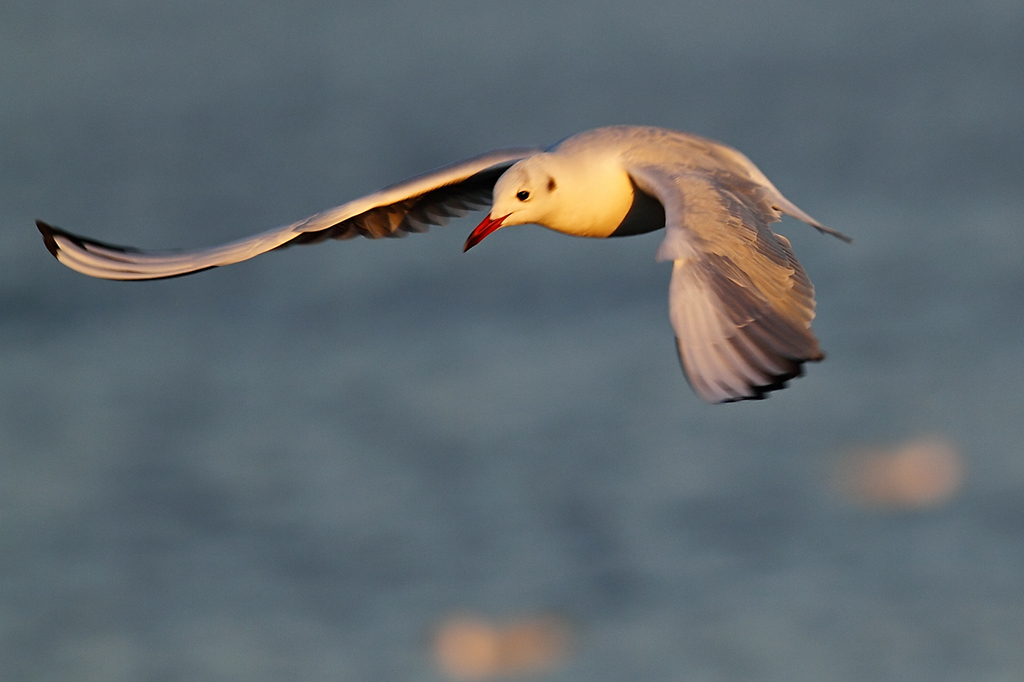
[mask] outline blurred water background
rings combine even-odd
[[[431,657],[431,632],[453,613],[501,621],[553,613],[572,631],[571,653],[540,675],[551,680],[1004,681],[1024,676],[1024,193],[1024,4],[1012,0],[820,2],[418,3],[234,0],[187,2],[5,0],[0,11],[0,674],[3,680],[439,680],[449,675]],[[504,230],[464,256],[460,246],[480,214],[401,240],[335,242],[287,250],[197,276],[146,284],[91,280],[60,266],[44,249],[32,222],[35,217],[105,241],[156,249],[210,245],[296,220],[419,172],[490,148],[552,143],[576,131],[613,123],[654,124],[714,137],[743,150],[797,205],[857,240],[849,247],[789,219],[781,225],[818,289],[818,336],[829,358],[767,401],[708,407],[691,393],[678,367],[665,306],[669,267],[653,260],[660,234],[602,242],[567,238],[533,227]],[[865,497],[833,480],[846,453],[933,437],[960,455],[951,486],[927,504]]]

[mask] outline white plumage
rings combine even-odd
[[[667,229],[656,258],[674,261],[669,297],[670,316],[684,369],[695,391],[709,403],[761,398],[802,373],[802,364],[824,358],[810,327],[815,307],[813,287],[785,239],[768,227],[785,213],[848,242],[849,238],[820,224],[785,198],[751,161],[729,146],[688,134],[650,127],[617,126],[577,134],[546,150],[529,148],[492,151],[419,176],[284,227],[216,247],[182,252],[147,252],[88,239],[37,221],[48,250],[67,267],[97,278],[139,280],[174,277],[245,260],[282,246],[361,236],[380,238],[419,232],[491,202],[491,212],[465,242],[467,250],[499,227],[535,223],[569,235],[605,238]]]

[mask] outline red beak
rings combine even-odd
[[[473,231],[466,240],[464,247],[464,253],[480,242],[487,236],[501,227],[504,220],[508,218],[510,214],[494,219],[489,214]]]

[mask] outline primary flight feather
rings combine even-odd
[[[748,158],[726,145],[693,135],[651,127],[615,126],[579,133],[547,149],[523,148],[493,151],[423,174],[295,223],[216,247],[180,252],[149,252],[87,239],[37,220],[46,247],[62,264],[92,277],[121,280],[147,280],[181,276],[245,260],[280,247],[332,239],[396,237],[418,232],[491,203],[491,211],[466,240],[466,251],[499,227],[535,223],[569,235],[603,238],[639,234],[666,228],[656,259],[674,261],[669,294],[670,317],[685,373],[697,394],[712,403],[761,398],[802,373],[803,363],[824,359],[810,327],[815,308],[814,289],[787,241],[768,227],[785,213],[847,242],[850,238],[821,224],[787,200]]]

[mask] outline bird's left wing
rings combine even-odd
[[[780,211],[770,189],[757,183],[728,173],[637,164],[627,169],[638,188],[660,200],[666,212],[666,234],[658,252],[658,259],[675,261],[669,295],[670,316],[685,373],[698,395],[712,403],[763,398],[767,392],[784,387],[787,380],[802,374],[802,364],[824,358],[810,327],[815,312],[814,289],[786,239],[770,230],[769,224],[780,220]]]
[[[490,152],[420,175],[345,204],[316,214],[298,222],[219,246],[188,251],[168,252],[150,252],[109,244],[77,235],[37,220],[37,226],[49,251],[66,266],[89,276],[117,280],[143,280],[176,277],[245,260],[274,249],[294,244],[314,243],[328,239],[399,237],[411,232],[425,232],[430,225],[444,225],[449,218],[459,216],[489,203],[494,185],[501,174],[517,161],[540,151],[532,148],[516,148]]]

